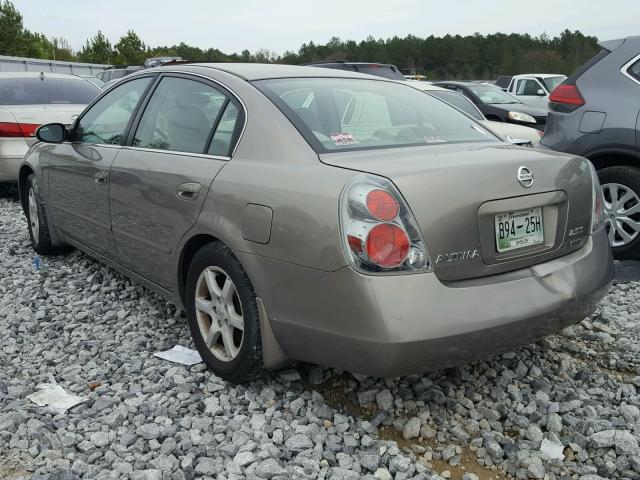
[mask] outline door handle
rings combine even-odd
[[[99,185],[103,185],[107,183],[109,172],[105,170],[97,172],[94,176],[94,182]]]
[[[194,182],[187,182],[189,183],[184,183],[176,187],[176,193],[177,197],[183,200],[188,200],[192,201],[197,199],[199,192],[201,188],[201,184]]]

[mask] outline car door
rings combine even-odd
[[[544,109],[547,109],[548,95],[545,88],[536,79],[530,78],[525,79],[520,79],[517,81],[515,94],[520,101],[528,105]]]
[[[71,132],[71,141],[52,146],[46,155],[50,201],[50,211],[56,226],[64,235],[99,253],[106,255],[114,255],[115,251],[110,222],[109,207],[109,170],[113,161],[120,152],[128,124],[137,105],[154,78],[147,76],[124,83],[108,92],[87,109],[78,120]]]
[[[201,78],[175,74],[163,74],[155,86],[154,90],[137,116],[127,143],[112,165],[110,198],[111,206],[111,222],[119,262],[162,287],[168,287],[175,281],[174,260],[175,250],[181,238],[196,220],[213,179],[229,158],[236,139],[243,111],[238,100],[218,85]]]

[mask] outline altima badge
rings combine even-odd
[[[533,174],[529,168],[525,166],[520,166],[517,173],[517,179],[521,186],[525,188],[529,188],[533,185],[534,178]]]
[[[467,251],[454,252],[441,254],[437,256],[436,260],[436,264],[444,263],[448,263],[471,260],[480,256],[478,250],[465,250]]]

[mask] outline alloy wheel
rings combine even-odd
[[[607,183],[602,185],[602,190],[604,198],[604,206],[607,234],[612,247],[620,247],[628,244],[634,240],[640,232],[640,199],[636,193],[628,187],[624,185],[616,183]]]
[[[195,291],[195,306],[197,323],[201,334],[207,346],[213,355],[218,359],[225,362],[231,361],[237,357],[240,351],[244,335],[244,321],[241,303],[235,286],[229,275],[222,269],[215,266],[204,268],[198,279]]]
[[[39,239],[39,227],[38,210],[36,198],[33,188],[30,188],[28,194],[28,200],[29,222],[30,227],[33,237],[35,243],[37,244]]]

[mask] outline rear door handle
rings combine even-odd
[[[94,176],[94,182],[97,184],[102,185],[106,184],[109,176],[109,172],[105,170],[97,172]]]
[[[188,200],[192,201],[197,199],[199,192],[201,188],[201,184],[194,182],[188,182],[180,185],[176,187],[176,193],[177,197],[183,200]]]

